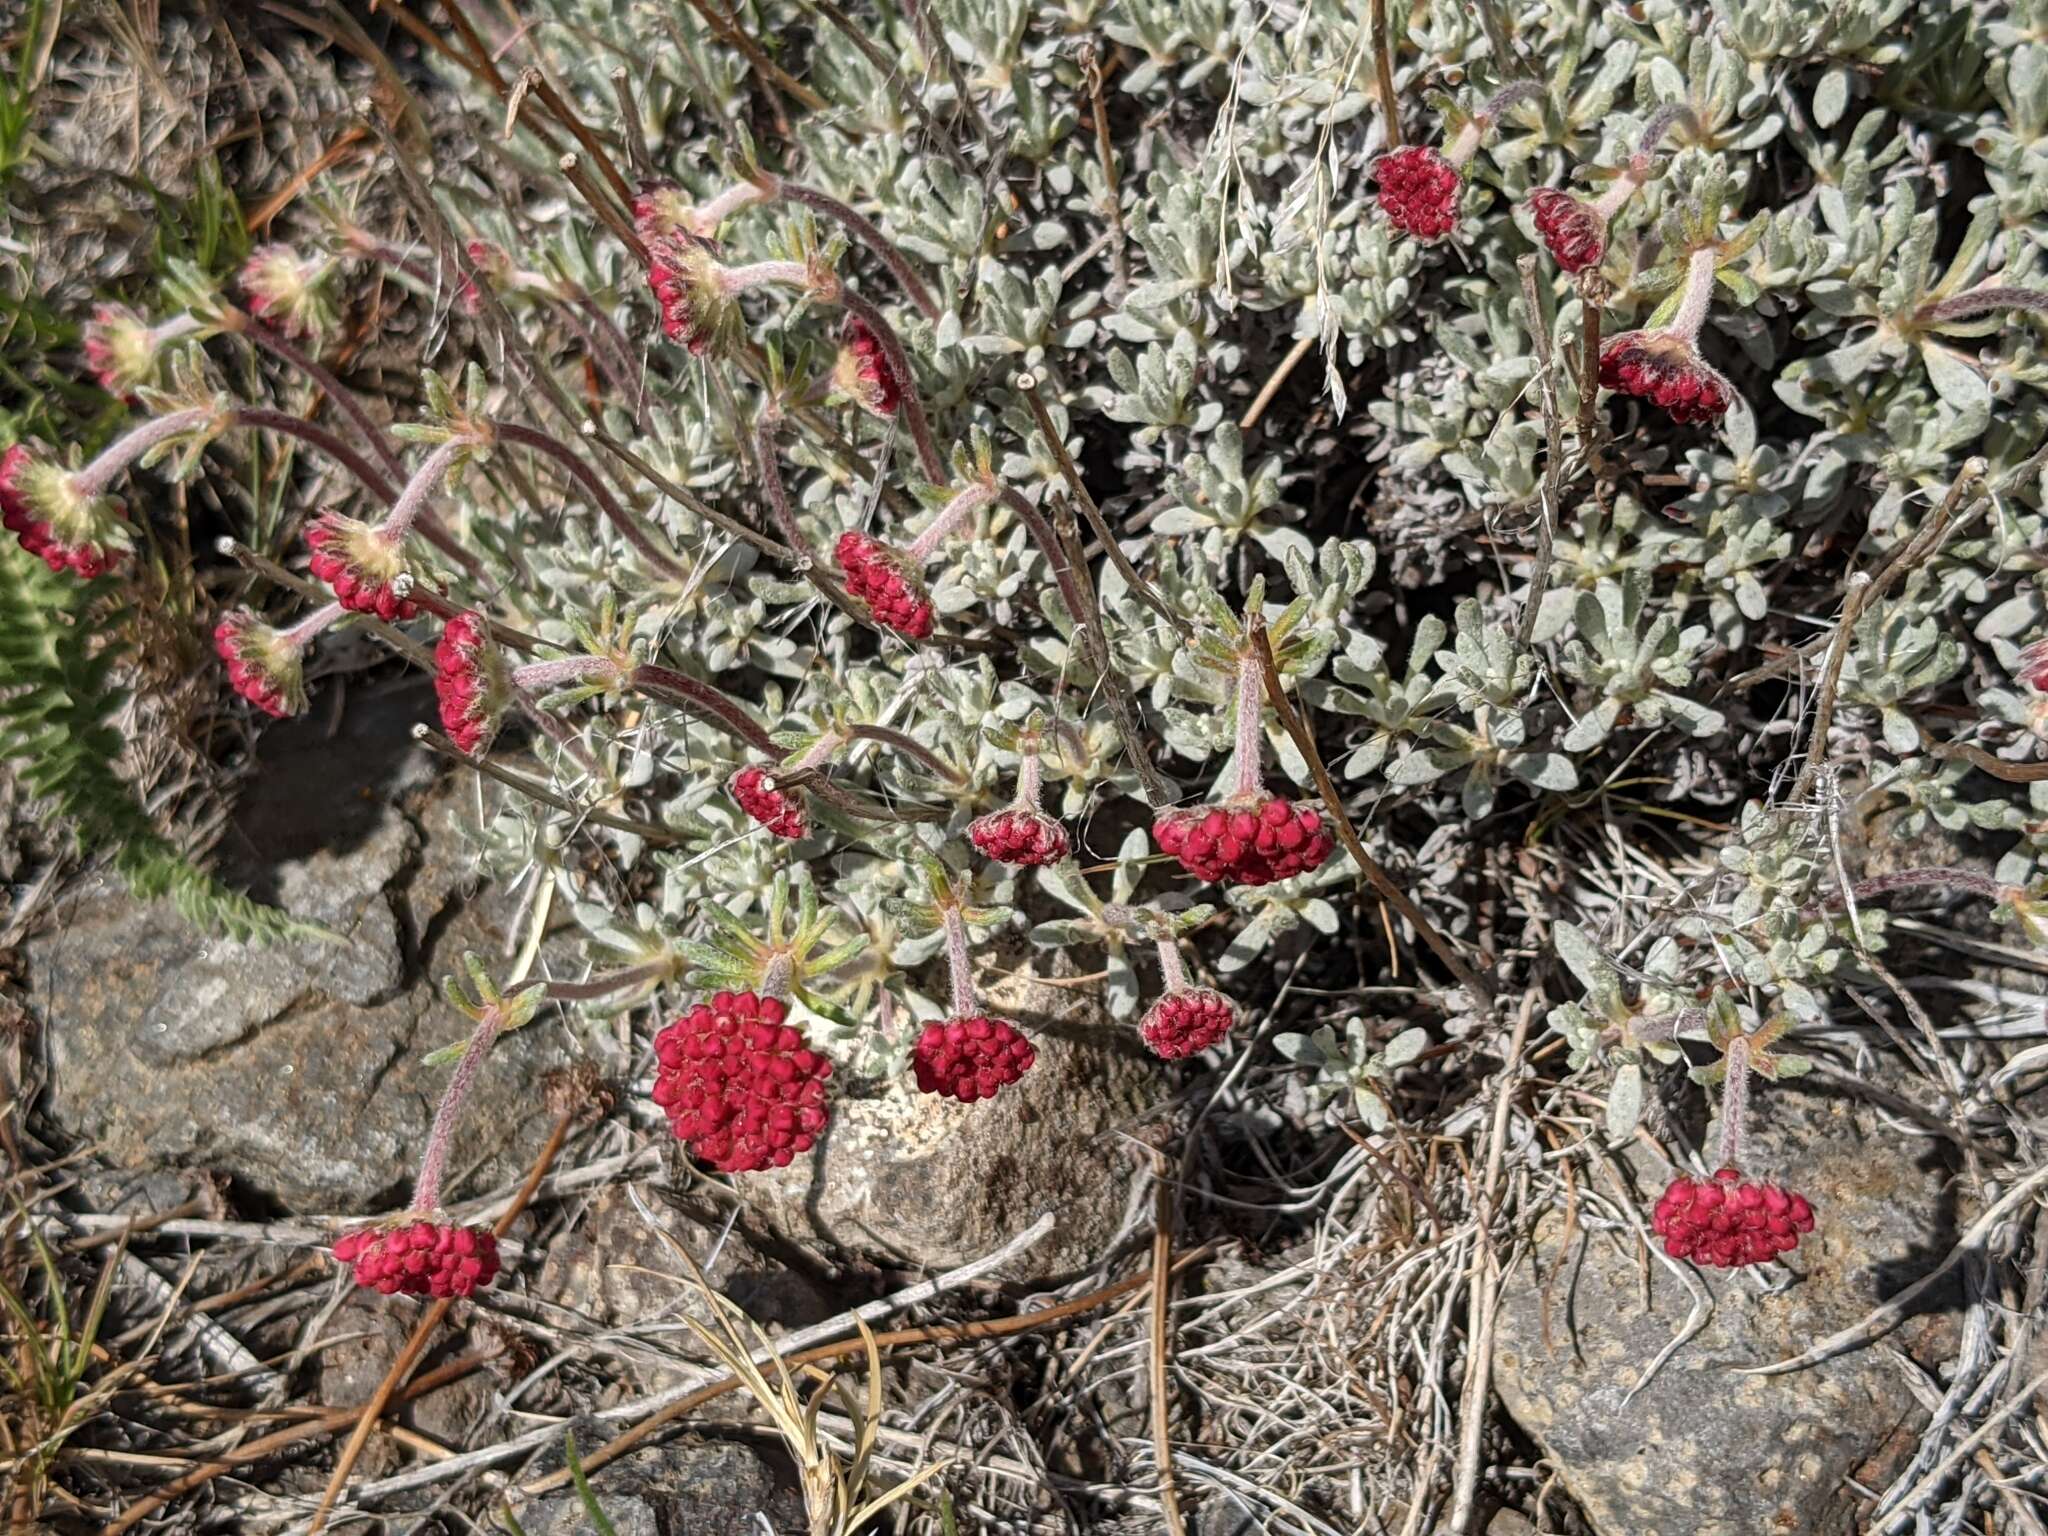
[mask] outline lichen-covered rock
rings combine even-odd
[[[618,1536],[736,1536],[749,1531],[798,1531],[806,1528],[802,1496],[761,1451],[741,1444],[681,1442],[640,1453],[596,1472],[591,1478],[593,1495]],[[581,1498],[573,1489],[546,1497],[519,1513],[521,1526],[533,1536],[585,1536],[596,1528]]]
[[[1868,1110],[1833,1096],[1787,1087],[1765,1092],[1749,1142],[1758,1168],[1796,1165],[1817,1214],[1816,1228],[1792,1256],[1785,1288],[1761,1295],[1753,1277],[1695,1270],[1715,1305],[1705,1325],[1631,1402],[1623,1403],[1665,1344],[1685,1327],[1694,1298],[1666,1263],[1644,1257],[1636,1241],[1580,1232],[1565,1252],[1561,1210],[1538,1223],[1534,1259],[1507,1278],[1497,1328],[1493,1380],[1512,1418],[1535,1439],[1600,1536],[1851,1536],[1862,1501],[1852,1485],[1885,1486],[1894,1458],[1910,1449],[1923,1415],[1880,1350],[1863,1350],[1796,1373],[1765,1378],[1737,1371],[1795,1356],[1821,1337],[1854,1323],[1937,1261],[1957,1230],[1947,1175],[1936,1158],[1904,1156]],[[1898,1348],[1940,1356],[1953,1329],[1937,1307],[1905,1324],[1890,1340]],[[1638,1148],[1628,1157],[1651,1199],[1664,1182],[1656,1160]]]
[[[740,1193],[772,1226],[798,1242],[824,1242],[877,1260],[921,1268],[949,1268],[993,1251],[1049,1210],[1057,1223],[1047,1237],[999,1273],[1005,1279],[1032,1281],[1080,1270],[1100,1258],[1120,1226],[1128,1192],[1128,1156],[1114,1130],[1135,1120],[1164,1090],[1163,1070],[1139,1047],[1134,1031],[1109,1020],[1093,988],[1057,987],[1032,977],[1009,975],[1044,957],[1014,947],[995,952],[977,982],[986,1011],[1016,1022],[1038,1051],[1033,1068],[991,1100],[969,1104],[916,1090],[908,1076],[869,1095],[842,1098],[813,1154],[785,1168],[739,1178]]]

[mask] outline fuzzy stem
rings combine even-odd
[[[216,420],[219,414],[210,405],[174,411],[142,423],[115,440],[92,460],[71,475],[70,484],[73,493],[82,497],[102,495],[109,484],[132,464],[153,449],[179,436]]]
[[[957,904],[947,904],[942,911],[946,949],[951,985],[952,1016],[967,1017],[977,1014],[979,1007],[972,979],[969,938],[965,921]]]
[[[900,250],[869,220],[844,203],[812,188],[776,178],[771,189],[783,199],[812,209],[837,222],[887,266],[909,299],[926,319],[935,322],[939,317],[939,309],[919,274],[912,268]]]
[[[1261,760],[1263,745],[1263,708],[1264,680],[1262,659],[1256,650],[1248,648],[1237,660],[1234,736],[1235,740],[1235,762],[1231,800],[1258,797],[1263,791]]]
[[[1187,989],[1186,973],[1178,950],[1177,938],[1161,936],[1154,940],[1161,967],[1164,987],[1169,993]]]
[[[1042,814],[1042,800],[1041,796],[1042,770],[1041,755],[1034,744],[1025,749],[1020,756],[1014,804],[1014,808]]]
[[[779,757],[780,751],[770,736],[735,703],[709,685],[667,668],[646,664],[635,667],[626,679],[630,687],[671,704],[725,731],[768,757]]]
[[[380,470],[335,434],[299,416],[269,408],[237,407],[231,416],[234,425],[275,432],[296,439],[339,464],[388,507],[397,500],[400,488]]]
[[[1925,306],[1918,317],[1927,322],[1939,324],[1998,309],[2018,309],[2036,313],[2048,313],[2048,293],[2011,286],[2000,285],[1983,287]]]
[[[932,523],[918,535],[904,552],[912,562],[920,567],[929,561],[934,550],[968,517],[995,498],[995,488],[988,481],[977,481],[966,486],[945,505]]]
[[[405,486],[386,518],[375,531],[386,544],[396,545],[407,535],[429,498],[439,486],[456,460],[475,445],[464,439],[452,439],[436,446]]]
[[[742,209],[769,200],[770,190],[749,181],[741,181],[725,189],[706,202],[695,206],[690,210],[688,222],[692,232],[703,238],[712,238],[725,220]]]
[[[1589,205],[1590,211],[1603,227],[1622,209],[1640,188],[1642,181],[1630,170],[1623,173],[1607,191]]]
[[[910,431],[926,478],[936,484],[948,480],[944,461],[933,438],[907,354],[895,330],[875,305],[841,285],[837,299],[845,310],[868,327],[882,347],[899,386],[901,416]]]
[[[1475,154],[1480,144],[1485,125],[1480,119],[1474,118],[1467,121],[1447,143],[1441,153],[1444,160],[1454,168],[1462,168]]]
[[[602,515],[654,569],[674,580],[687,582],[690,572],[660,550],[649,531],[627,510],[582,458],[549,432],[517,423],[493,422],[493,428],[501,441],[537,451],[559,464],[596,503]]]
[[[1726,1075],[1724,1080],[1716,1167],[1739,1168],[1741,1148],[1747,1114],[1749,1067],[1749,1044],[1746,1038],[1738,1036],[1729,1043],[1725,1053]]]
[[[880,725],[858,724],[846,726],[846,732],[852,738],[876,742],[912,758],[935,774],[957,785],[965,783],[965,775],[957,768],[945,762],[928,749],[904,733]]]
[[[1698,120],[1691,108],[1683,103],[1669,103],[1659,109],[1646,121],[1638,147],[1638,154],[1647,155],[1655,151],[1668,131],[1673,127],[1682,123],[1694,134],[1698,134]]]
[[[524,691],[541,692],[567,682],[600,676],[615,677],[618,670],[617,663],[606,657],[582,655],[527,664],[514,669],[511,675],[514,687]]]
[[[499,1014],[495,1008],[487,1008],[475,1028],[438,1107],[409,1209],[427,1213],[439,1209],[442,1179],[453,1134],[462,1109],[498,1032]]]
[[[330,602],[280,634],[280,641],[295,651],[302,651],[311,640],[346,613],[339,602]]]
[[[791,772],[802,772],[814,769],[829,761],[847,739],[834,731],[827,731],[791,765]]]
[[[778,284],[807,289],[811,286],[812,272],[802,262],[770,260],[735,267],[719,267],[714,269],[718,287],[728,295],[737,295],[769,284]]]
[[[1494,94],[1480,109],[1475,119],[1482,129],[1492,127],[1506,111],[1525,101],[1539,97],[1543,94],[1542,87],[1532,81],[1525,80],[1510,84]]]
[[[1669,333],[1690,342],[1696,339],[1703,326],[1711,305],[1720,253],[1714,246],[1709,245],[1692,252],[1688,260],[1687,274],[1679,306],[1668,328]]]
[[[345,387],[334,374],[270,326],[252,318],[241,331],[254,346],[271,354],[302,374],[346,416],[366,443],[394,476],[404,476],[405,470],[403,459],[393,447],[385,430],[374,421],[352,391]]]
[[[553,1001],[587,1001],[601,998],[668,975],[674,968],[674,961],[664,959],[646,962],[623,970],[592,977],[580,982],[550,981],[546,983],[546,996]]]

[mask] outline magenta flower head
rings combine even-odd
[[[1652,1231],[1663,1240],[1667,1254],[1711,1267],[1732,1268],[1764,1263],[1794,1251],[1803,1235],[1815,1229],[1814,1211],[1806,1198],[1772,1183],[1747,1180],[1733,1167],[1722,1167],[1709,1179],[1699,1181],[1680,1174],[1668,1187],[1653,1210]]]
[[[0,521],[28,553],[43,561],[51,571],[92,579],[108,571],[131,547],[120,499],[103,493],[81,472],[67,470],[26,444],[16,442],[0,456]]]
[[[813,1146],[828,1120],[826,1093],[832,1063],[806,1045],[801,1033],[787,1023],[787,1006],[781,999],[722,990],[672,1022],[655,1039],[657,1066],[653,1101],[666,1113],[675,1136],[698,1158],[720,1172],[741,1172],[783,1166]]]
[[[1446,124],[1455,128],[1443,150],[1421,145],[1404,146],[1380,157],[1373,166],[1379,204],[1391,224],[1414,239],[1426,242],[1439,240],[1455,229],[1465,170],[1487,131],[1505,111],[1540,91],[1533,83],[1523,82],[1501,90],[1470,117],[1453,108],[1446,115]]]
[[[248,607],[233,608],[214,629],[214,648],[227,667],[231,687],[240,696],[274,718],[285,718],[303,711],[306,701],[303,658],[314,637],[342,615],[341,605],[332,602],[292,628],[280,630],[264,622]]]
[[[415,617],[418,607],[406,594],[414,577],[406,564],[404,530],[395,538],[387,536],[386,529],[331,511],[318,516],[307,530],[306,539],[311,552],[309,568],[314,577],[331,588],[340,604],[349,611],[371,614],[389,623]]]
[[[1162,1059],[1173,1060],[1201,1054],[1227,1036],[1236,1023],[1237,1015],[1233,1002],[1222,994],[1206,988],[1175,987],[1156,1001],[1140,1021],[1140,1034],[1146,1045]]]
[[[1070,853],[1071,842],[1065,827],[1043,812],[1041,797],[1040,723],[1035,719],[1018,737],[1020,758],[1016,794],[1010,806],[975,819],[968,828],[969,841],[983,855],[998,862],[1021,866],[1047,866],[1057,864]]]
[[[920,1033],[912,1049],[912,1069],[919,1090],[970,1103],[992,1098],[1004,1087],[1017,1082],[1035,1063],[1035,1049],[1013,1024],[977,1012],[927,1024]]]
[[[901,408],[903,387],[890,365],[882,344],[869,327],[857,318],[847,321],[832,375],[832,384],[838,392],[871,414],[883,419],[892,419]]]
[[[1262,657],[1254,647],[1244,642],[1229,664],[1235,668],[1234,774],[1228,796],[1217,802],[1164,812],[1154,819],[1153,835],[1159,847],[1200,880],[1255,887],[1291,878],[1318,869],[1335,852],[1335,838],[1319,806],[1271,794],[1264,787],[1260,764],[1263,742],[1264,682]]]
[[[1599,358],[1599,385],[1652,401],[1679,423],[1715,421],[1725,414],[1736,396],[1732,384],[1702,357],[1696,342],[1708,313],[1721,253],[1709,244],[1689,256],[1685,284],[1676,313],[1668,326],[1622,333],[1603,343]]]
[[[781,788],[770,769],[758,764],[750,764],[731,776],[727,784],[728,792],[746,815],[778,838],[792,841],[801,840],[808,831],[807,811],[801,793]]]
[[[710,244],[685,231],[649,241],[649,283],[659,308],[663,331],[667,338],[697,357],[712,349],[735,325],[738,317],[736,303],[723,281]]]
[[[1559,189],[1544,187],[1532,192],[1528,200],[1532,221],[1543,244],[1561,269],[1573,275],[1598,264],[1606,251],[1606,223],[1593,206]]]
[[[334,327],[336,317],[327,289],[334,263],[328,258],[303,258],[288,245],[272,244],[257,248],[244,263],[238,280],[248,311],[286,335],[320,340]]]
[[[466,1297],[490,1285],[500,1269],[496,1236],[489,1226],[464,1226],[411,1214],[397,1222],[359,1228],[342,1235],[331,1248],[335,1261],[350,1266],[356,1284],[386,1295],[403,1293],[441,1298]]]
[[[442,728],[460,751],[472,756],[489,744],[512,698],[511,675],[483,614],[468,610],[448,620],[435,646],[435,685]]]
[[[841,535],[835,551],[849,594],[865,605],[877,623],[919,642],[931,635],[935,614],[934,605],[920,578],[917,566],[902,552],[865,533],[851,530]]]

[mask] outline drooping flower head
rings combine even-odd
[[[326,606],[290,629],[275,629],[247,607],[236,607],[221,619],[214,630],[214,648],[227,667],[231,687],[243,698],[274,718],[285,718],[303,711],[306,703],[303,656],[314,637],[342,615],[339,603]]]
[[[1733,1167],[1722,1167],[1710,1179],[1698,1180],[1682,1175],[1673,1180],[1655,1206],[1651,1227],[1671,1256],[1711,1267],[1732,1268],[1764,1263],[1792,1252],[1816,1224],[1812,1207],[1805,1197],[1772,1183],[1747,1180]]]
[[[122,304],[101,304],[83,330],[82,347],[88,367],[98,385],[108,393],[132,403],[139,388],[156,380],[161,347],[167,342],[196,328],[196,322],[185,316],[154,329],[142,317]]]
[[[237,279],[249,312],[289,336],[320,339],[333,329],[336,319],[328,288],[334,262],[324,257],[302,257],[286,244],[271,244],[256,248],[245,262]]]
[[[935,614],[934,605],[919,576],[917,568],[904,553],[863,532],[851,530],[840,535],[835,552],[849,595],[864,604],[877,623],[920,642],[931,635]]]
[[[459,750],[472,756],[489,744],[511,700],[510,672],[483,614],[472,610],[461,613],[448,620],[435,646],[435,685],[439,716],[445,733]]]
[[[1695,339],[1671,329],[1626,332],[1604,343],[1600,352],[1598,378],[1600,386],[1647,400],[1664,410],[1676,423],[1687,424],[1718,420],[1729,409],[1734,397],[1732,385],[1700,355]]]
[[[806,1045],[801,1034],[787,1023],[787,1005],[778,998],[722,991],[677,1018],[655,1038],[657,1069],[653,1100],[666,1113],[674,1133],[696,1157],[722,1173],[784,1166],[812,1147],[827,1121],[826,1086],[833,1070],[830,1061]]]
[[[1373,163],[1379,205],[1391,224],[1411,237],[1429,243],[1452,233],[1458,218],[1458,205],[1466,167],[1491,127],[1507,109],[1540,92],[1533,83],[1523,82],[1504,88],[1469,117],[1454,107],[1445,113],[1449,136],[1443,150],[1424,145],[1403,146],[1386,153]]]
[[[735,327],[738,317],[737,305],[722,278],[710,244],[685,231],[649,240],[649,283],[659,308],[663,331],[669,340],[688,349],[693,356],[705,354]]]
[[[903,383],[896,376],[881,342],[866,324],[856,318],[847,321],[832,375],[834,389],[871,414],[884,419],[893,418],[902,406]]]
[[[311,554],[308,567],[315,578],[330,587],[343,608],[373,615],[389,623],[416,617],[417,605],[405,594],[413,578],[406,562],[406,538],[387,539],[380,528],[331,510],[319,516],[308,528],[306,538]]]
[[[490,1285],[500,1268],[496,1237],[490,1227],[458,1225],[420,1214],[394,1224],[357,1228],[341,1236],[331,1250],[337,1262],[350,1266],[355,1284],[388,1295],[400,1293],[445,1298],[466,1297]]]
[[[1539,237],[1555,261],[1566,272],[1575,274],[1598,264],[1606,251],[1606,225],[1593,206],[1557,188],[1543,187],[1531,193],[1528,200],[1532,220]]]
[[[731,776],[727,783],[728,791],[745,814],[776,837],[793,841],[802,839],[808,831],[808,818],[801,794],[780,787],[770,770],[758,764],[749,764]]]
[[[1230,998],[1208,988],[1173,987],[1150,1006],[1140,1023],[1140,1034],[1146,1045],[1162,1059],[1173,1060],[1199,1055],[1227,1036],[1236,1023],[1237,1011]]]
[[[0,456],[0,521],[28,553],[43,561],[50,570],[90,579],[105,573],[132,547],[120,499],[85,487],[79,475],[24,443],[15,443]]]
[[[913,1074],[919,1090],[970,1103],[993,1098],[1004,1087],[1018,1082],[1035,1063],[1036,1049],[1010,1022],[975,1013],[929,1023],[921,1031],[912,1049]]]
[[[975,819],[968,828],[969,840],[978,851],[997,862],[1021,866],[1048,866],[1057,864],[1069,854],[1072,843],[1064,826],[1043,811],[1041,797],[1042,765],[1040,751],[1042,720],[1035,715],[1029,725],[1016,736],[1019,764],[1015,798],[1009,806]]]

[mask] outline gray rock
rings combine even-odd
[[[1120,1229],[1129,1190],[1130,1154],[1118,1132],[1138,1121],[1167,1091],[1165,1071],[1139,1044],[1134,1027],[1110,1021],[1093,989],[1054,986],[1022,972],[1045,955],[1011,947],[993,957],[979,984],[987,1011],[1016,1022],[1038,1049],[1034,1068],[991,1101],[969,1105],[916,1091],[906,1078],[869,1097],[846,1097],[835,1103],[828,1130],[809,1159],[737,1180],[740,1192],[775,1231],[800,1244],[824,1243],[908,1268],[941,1270],[986,1255],[1051,1210],[1058,1223],[1048,1236],[997,1274],[1031,1284],[1084,1269],[1100,1259]]]
[[[800,1493],[756,1450],[739,1444],[678,1442],[635,1455],[601,1470],[591,1478],[593,1496],[620,1536],[738,1536],[763,1529],[757,1516],[765,1516],[774,1533],[808,1530]],[[548,1496],[518,1515],[529,1536],[586,1536],[595,1528],[581,1499],[574,1490]]]
[[[366,1403],[375,1393],[409,1340],[418,1315],[413,1309],[396,1307],[385,1297],[352,1293],[323,1325],[312,1360],[316,1376],[310,1400],[335,1406]],[[400,1412],[401,1423],[446,1445],[465,1446],[490,1414],[494,1380],[488,1373],[478,1371],[407,1403]],[[378,1434],[365,1443],[357,1476],[371,1480],[397,1470],[412,1458],[387,1435]],[[473,1340],[442,1336],[419,1368],[422,1373],[476,1345]]]
[[[1510,1414],[1540,1445],[1597,1532],[1605,1536],[1836,1536],[1857,1530],[1859,1498],[1848,1481],[1884,1487],[1925,1418],[1881,1351],[1863,1350],[1798,1373],[1772,1377],[1737,1375],[1737,1368],[1789,1359],[1903,1288],[1947,1252],[1958,1226],[1937,1154],[1908,1151],[1859,1104],[1802,1085],[1759,1086],[1746,1160],[1754,1173],[1779,1176],[1811,1198],[1818,1227],[1792,1256],[1793,1284],[1763,1295],[1752,1276],[1699,1271],[1714,1303],[1710,1318],[1630,1403],[1622,1403],[1657,1354],[1685,1325],[1693,1300],[1670,1271],[1631,1240],[1583,1232],[1561,1253],[1562,1212],[1539,1223],[1534,1258],[1506,1281],[1497,1330],[1493,1380]],[[1928,1361],[1950,1353],[1955,1327],[1938,1304],[1891,1335],[1890,1343]],[[1626,1155],[1648,1204],[1665,1182],[1656,1160],[1637,1146]]]
[[[224,873],[255,893],[339,931],[345,941],[253,948],[197,934],[168,903],[141,905],[111,885],[81,899],[52,931],[27,945],[28,1001],[51,1047],[51,1086],[44,1104],[55,1126],[125,1167],[184,1166],[218,1171],[294,1210],[352,1212],[383,1208],[406,1194],[449,1068],[422,1067],[422,1055],[461,1036],[465,1023],[438,999],[437,980],[470,948],[494,957],[504,948],[502,903],[464,895],[471,866],[460,835],[467,785],[435,778],[433,762],[409,738],[410,723],[431,711],[430,691],[412,687],[352,698],[333,741],[310,719],[266,732],[261,757],[224,844]],[[544,1023],[500,1042],[479,1084],[457,1146],[454,1166],[493,1181],[513,1176],[537,1145],[545,1115],[534,1081],[556,1054]]]

